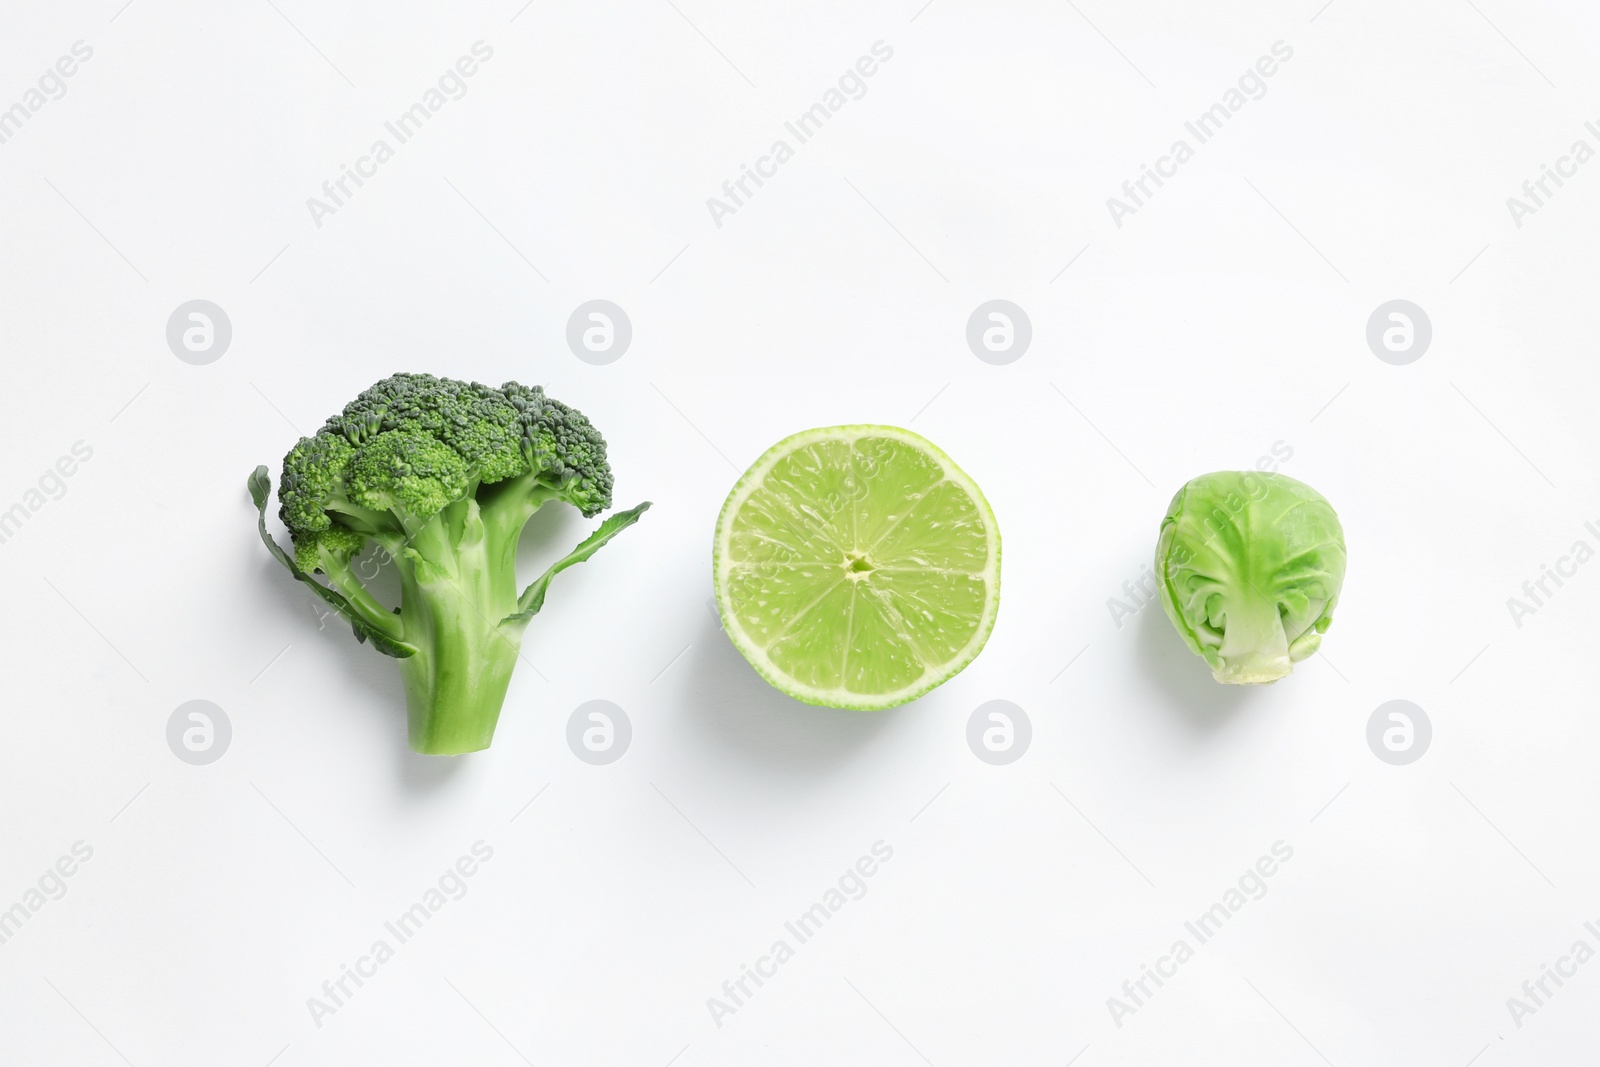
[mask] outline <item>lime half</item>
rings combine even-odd
[[[729,638],[763,677],[779,690],[805,703],[859,710],[879,710],[908,702],[952,678],[979,654],[994,625],[999,601],[1001,540],[994,515],[976,483],[936,446],[906,429],[860,425],[814,429],[791,436],[771,448],[738,480],[723,508],[716,527],[713,566],[718,607]]]

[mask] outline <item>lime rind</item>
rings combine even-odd
[[[736,482],[717,520],[713,558],[716,601],[728,638],[766,681],[792,698],[807,704],[863,711],[884,710],[917,699],[961,672],[982,650],[994,628],[1000,596],[1001,541],[996,519],[979,486],[937,446],[911,431],[882,425],[848,425],[807,430],[787,437],[768,449]],[[777,541],[771,561],[736,562],[730,549],[740,511],[780,463],[811,447],[832,445],[850,446],[869,439],[885,439],[908,446],[932,465],[925,470],[899,470],[901,477],[927,483],[905,512],[897,516],[872,513],[869,498],[858,494],[849,509],[850,541],[858,540],[864,529],[874,543],[891,542],[914,559],[910,565],[884,568],[887,585],[873,611],[859,611],[854,583],[841,590],[846,578],[815,591],[812,603],[795,611],[792,603],[776,607],[772,625],[742,621],[731,599],[733,583],[758,567],[775,575],[835,567],[846,534],[833,523],[844,518],[844,507],[831,518],[812,512],[768,513],[762,518],[808,532],[807,547],[816,539],[816,559],[779,558]],[[854,658],[857,682],[872,684],[863,672],[875,671],[879,680],[905,676],[905,682],[881,693],[851,690],[849,675],[834,684],[819,684],[825,671],[805,670],[840,652],[837,628],[795,626],[808,612],[844,610],[841,594],[849,595],[852,626],[844,631],[844,647],[872,638],[872,630],[893,626],[896,605],[933,617],[917,598],[920,592],[972,602],[981,591],[982,609],[969,640],[940,659],[940,650],[921,647],[922,670],[913,677],[905,656],[896,656],[888,641],[877,646],[889,650],[882,658]],[[940,560],[961,566],[938,566],[916,555],[918,530],[906,522],[929,495],[951,492],[946,486],[958,487],[970,501],[983,528],[983,558],[968,550],[963,558]],[[768,651],[791,635],[801,647],[788,660],[796,667],[785,670]],[[839,471],[821,468],[806,489],[821,495],[839,488],[832,480]],[[862,460],[871,469],[891,451],[890,463],[907,459],[905,449],[889,449]],[[741,530],[743,548],[760,553],[759,536]],[[856,476],[872,477],[875,472],[851,461]],[[801,466],[787,473],[803,479],[814,473]],[[853,661],[841,654],[841,674]]]

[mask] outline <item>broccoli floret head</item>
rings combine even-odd
[[[472,470],[459,451],[427,432],[407,429],[381,431],[356,450],[346,470],[346,491],[351,501],[364,508],[424,521],[471,491],[475,481]]]
[[[343,436],[320,433],[314,437],[302,438],[285,457],[280,488],[280,517],[299,546],[302,539],[330,529],[331,521],[327,510],[329,502],[343,491],[345,472],[355,450]]]
[[[582,413],[544,394],[542,387],[525,387],[513,381],[501,386],[501,392],[517,411],[520,432],[519,451],[526,468],[561,489],[561,495],[586,517],[591,517],[612,505],[613,476],[607,461],[605,440]]]
[[[501,390],[480,384],[440,378],[425,374],[399,374],[374,384],[323,427],[322,433],[338,433],[356,447],[378,435],[397,430],[410,431],[433,438],[455,451],[477,480],[488,484],[522,473],[517,436],[516,413]]]
[[[327,572],[334,566],[348,565],[349,561],[361,552],[367,539],[364,535],[340,526],[331,526],[327,529],[317,533],[303,535],[295,543],[295,559],[298,566],[306,572]]]
[[[285,456],[280,515],[297,544],[336,525],[371,534],[393,532],[402,535],[483,486],[526,477],[591,517],[611,506],[613,481],[602,436],[582,413],[545,395],[541,387],[509,382],[499,388],[423,374],[398,374],[370,386],[311,438],[304,438]]]

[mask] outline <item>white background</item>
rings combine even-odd
[[[7,1064],[1034,1064],[1575,1065],[1595,1048],[1600,963],[1590,963],[1519,1027],[1505,1003],[1600,920],[1595,642],[1600,565],[1586,565],[1518,628],[1506,602],[1599,523],[1595,269],[1600,162],[1583,169],[1518,228],[1505,203],[1600,118],[1599,16],[1574,2],[1258,2],[604,3],[316,4],[297,0],[15,0],[0,9],[0,108],[11,106],[80,39],[95,55],[0,151],[0,509],[13,505],[80,439],[94,456],[0,548],[5,741],[0,747],[0,908],[10,907],[78,840],[94,855],[0,950],[0,1060]],[[638,527],[556,582],[519,667],[492,751],[452,761],[409,754],[396,667],[329,622],[259,545],[244,480],[374,381],[398,370],[541,385],[589,414],[609,438],[619,505],[657,501]],[[915,704],[875,716],[805,708],[767,688],[726,641],[708,607],[712,523],[735,475],[786,432],[858,420],[909,425],[944,447],[986,490],[1005,536],[1004,602],[988,649],[964,674]],[[1351,564],[1326,651],[1270,689],[1222,690],[1154,607],[1116,626],[1107,602],[1146,566],[1170,494],[1198,472],[1252,466],[1276,444],[1342,514]],[[479,839],[495,850],[468,888],[319,1028],[306,1002]],[[319,229],[305,205],[479,39],[495,50],[468,87]],[[880,39],[894,58],[743,207],[717,227],[705,204]],[[1105,204],[1280,39],[1294,57],[1120,229]],[[880,839],[894,858],[720,1028],[706,1003]],[[1294,859],[1120,1028],[1106,1005],[1280,839]],[[1372,709],[1400,697],[1427,709],[1435,741],[1415,765],[1387,766],[1364,740]],[[567,350],[566,318],[593,297],[625,307],[635,339],[619,362],[592,367]],[[1011,366],[983,364],[965,345],[967,316],[994,297],[1026,308],[1035,340]],[[580,763],[564,741],[568,715],[591,698],[626,708],[633,747],[606,768]],[[1433,346],[1409,367],[1380,362],[1363,336],[1374,307],[1415,300],[1433,320]],[[212,365],[180,363],[163,333],[173,308],[201,297],[227,310],[235,339]],[[191,698],[224,707],[234,738],[221,761],[194,768],[167,749],[167,717]],[[1009,767],[980,763],[964,739],[974,707],[1014,700],[1033,721],[1032,747]],[[589,524],[552,508],[523,542],[530,567],[575,543]]]

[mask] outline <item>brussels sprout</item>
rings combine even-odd
[[[1205,658],[1217,682],[1233,684],[1266,684],[1292,673],[1293,664],[1316,652],[1331,621],[1346,568],[1346,551],[1341,524],[1328,501],[1309,486],[1278,473],[1216,472],[1193,479],[1176,493],[1163,520],[1155,557],[1162,606],[1190,649]]]

